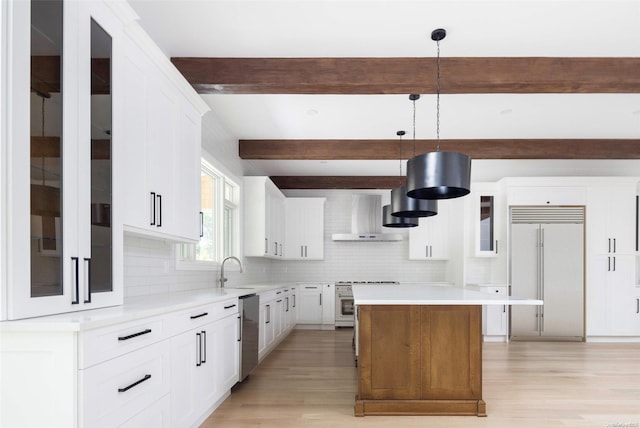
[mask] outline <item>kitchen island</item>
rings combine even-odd
[[[354,303],[357,307],[358,373],[358,393],[355,400],[355,415],[465,415],[486,416],[486,405],[482,398],[482,305],[543,305],[541,300],[489,295],[478,291],[451,287],[420,285],[373,285],[353,284]]]

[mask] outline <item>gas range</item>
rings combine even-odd
[[[345,290],[351,290],[351,286],[354,284],[380,285],[400,284],[399,281],[339,281],[335,282],[336,290],[340,289]]]

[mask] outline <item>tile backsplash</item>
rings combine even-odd
[[[320,261],[290,261],[255,258],[243,258],[244,273],[228,270],[226,274],[231,284],[242,285],[275,282],[294,282],[354,280],[393,280],[407,282],[441,282],[447,280],[447,261],[408,261],[409,244],[407,231],[404,240],[395,242],[359,242],[331,241],[332,233],[344,233],[350,231],[351,197],[354,191],[340,190],[290,190],[285,192],[288,197],[326,197],[325,214],[325,259]],[[175,253],[175,243],[127,234],[124,240],[124,279],[125,297],[217,287],[218,270],[180,270],[176,268]],[[369,191],[365,193],[381,194],[388,199],[388,191]]]

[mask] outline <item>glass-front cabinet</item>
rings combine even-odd
[[[114,139],[118,131],[113,119],[113,55],[119,27],[100,3],[53,0],[12,2],[9,14],[12,25],[9,39],[11,72],[9,102],[11,158],[10,223],[7,297],[2,319],[15,319],[120,304],[122,300],[121,250],[114,254],[114,248],[121,248],[121,228],[114,227],[113,180]]]
[[[501,219],[500,214],[501,200],[499,190],[496,183],[475,183],[472,190],[473,198],[473,213],[475,233],[475,255],[479,257],[496,257],[501,251],[505,251],[507,247],[500,248],[501,239],[500,224]]]

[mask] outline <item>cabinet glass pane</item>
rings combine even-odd
[[[480,196],[480,251],[494,251],[494,196]]]
[[[91,292],[109,292],[113,290],[112,271],[112,224],[111,220],[112,196],[112,146],[111,142],[112,128],[111,71],[112,44],[110,36],[92,19],[91,24],[91,180],[91,253],[90,286]]]
[[[63,1],[49,0],[47,1],[31,1],[31,63],[30,76],[31,80],[30,107],[30,205],[31,237],[30,241],[31,267],[31,297],[61,295],[63,290],[62,283],[62,116],[62,55]]]

